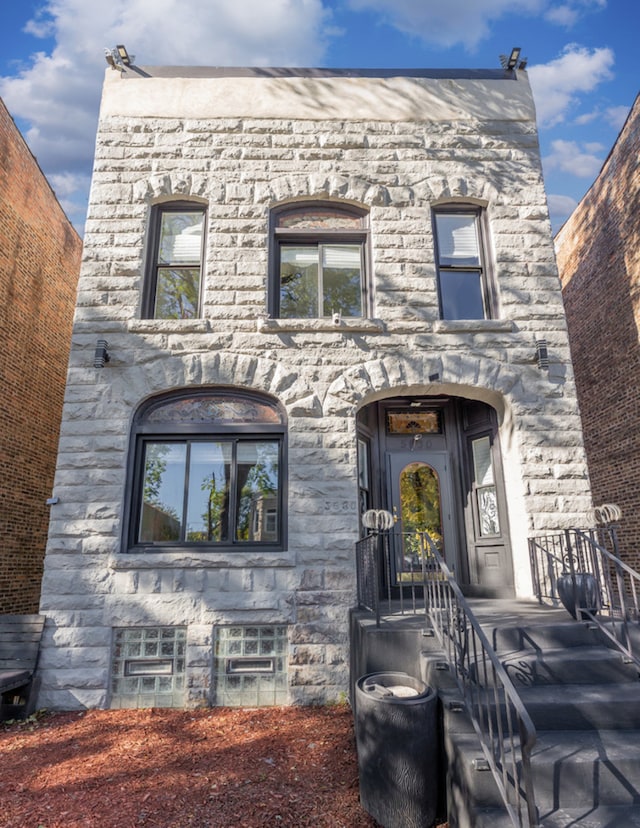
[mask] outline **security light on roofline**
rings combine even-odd
[[[129,54],[125,46],[120,44],[112,48],[104,48],[106,62],[110,65],[112,69],[117,69],[122,72],[126,71],[127,67],[131,66],[135,60],[135,56]]]
[[[118,54],[122,62],[125,66],[129,66],[133,59],[129,55],[124,45],[117,45],[116,48]]]
[[[521,48],[519,47],[514,47],[511,51],[510,56],[504,55],[500,55],[500,61],[503,68],[510,71],[514,70],[518,64],[519,56],[520,58]],[[519,67],[524,69],[524,66]],[[526,66],[526,60],[525,63]]]

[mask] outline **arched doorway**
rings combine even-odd
[[[385,508],[396,515],[394,535],[394,567],[385,576],[395,588],[407,582],[406,570],[417,570],[418,532],[428,532],[467,594],[499,597],[513,595],[513,573],[496,413],[484,402],[451,397],[397,397],[375,402],[362,408],[358,414],[358,450],[361,508]]]

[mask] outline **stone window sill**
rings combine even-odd
[[[134,333],[164,334],[165,333],[208,333],[210,329],[209,321],[205,319],[200,318],[196,319],[139,319],[129,320],[127,326],[129,332]]]
[[[487,332],[506,333],[510,333],[514,331],[514,325],[511,320],[497,319],[482,319],[480,320],[438,320],[433,323],[433,331],[436,333],[482,333]]]
[[[108,564],[109,568],[115,571],[165,569],[197,569],[287,568],[295,566],[295,555],[289,552],[263,551],[214,551],[210,552],[178,550],[172,552],[126,553],[110,556]]]
[[[299,319],[282,319],[260,318],[257,323],[257,331],[261,333],[306,332],[378,333],[382,333],[384,329],[383,323],[379,320],[367,318],[344,318],[334,323],[332,319],[311,319],[307,318]]]

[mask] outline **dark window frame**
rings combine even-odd
[[[202,213],[203,219],[203,228],[199,267],[198,294],[198,301],[194,316],[185,318],[201,318],[204,280],[207,220],[207,205],[201,201],[177,200],[153,204],[150,212],[144,273],[144,282],[142,300],[142,318],[149,319],[172,319],[176,317],[155,316],[158,280],[158,271],[168,264],[159,262],[159,247],[163,216],[169,213]],[[174,263],[172,267],[176,269],[194,268],[193,264],[178,265]]]
[[[287,548],[287,430],[285,414],[280,404],[271,397],[237,388],[213,388],[207,387],[154,396],[141,405],[135,415],[132,426],[126,492],[126,507],[124,525],[123,548],[126,553],[172,552],[189,551],[212,553],[221,552],[282,551]],[[149,443],[197,444],[209,442],[233,443],[234,466],[230,483],[229,538],[224,541],[142,541],[138,539],[143,503],[144,466],[145,448]],[[277,540],[236,540],[236,455],[238,445],[261,441],[278,443]],[[160,406],[183,400],[211,397],[222,398],[226,396],[238,397],[268,405],[277,412],[282,421],[278,424],[240,422],[231,424],[202,423],[155,423],[146,421],[146,417]]]
[[[280,251],[283,246],[312,246],[320,248],[321,244],[338,245],[358,245],[361,249],[361,316],[352,318],[368,318],[371,313],[371,269],[369,215],[369,210],[351,204],[327,200],[306,200],[283,204],[273,208],[270,213],[269,228],[270,251],[269,258],[269,277],[267,297],[267,313],[272,318],[280,318]],[[323,208],[329,209],[360,221],[360,227],[354,230],[336,229],[283,228],[278,226],[278,222],[285,215]],[[317,319],[330,318],[330,314],[324,315],[319,314],[302,318]]]
[[[493,285],[488,266],[487,243],[488,234],[486,224],[486,210],[478,205],[470,203],[457,203],[453,205],[440,205],[432,208],[432,230],[434,242],[434,251],[437,279],[437,287],[439,311],[439,319],[450,321],[468,319],[489,319],[494,318],[496,305]],[[438,236],[437,217],[444,215],[473,215],[475,219],[475,224],[478,246],[478,265],[445,265],[441,264],[440,243]],[[479,278],[480,286],[480,299],[482,303],[483,316],[468,317],[446,316],[443,301],[443,275],[468,272],[477,273]]]

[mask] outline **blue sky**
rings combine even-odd
[[[3,0],[0,15],[0,94],[74,224],[82,232],[86,208],[102,80],[106,66],[103,49],[124,43],[139,65],[296,66],[392,68],[499,68],[499,56],[520,45],[536,100],[545,180],[554,231],[558,228],[593,181],[616,138],[639,89],[635,39],[640,28],[640,4],[635,0],[284,0],[110,0],[104,4],[90,0],[23,0],[19,4]]]

